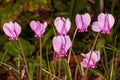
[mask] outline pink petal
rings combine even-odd
[[[36,27],[37,27],[36,21],[31,21],[30,24],[31,29],[34,31],[36,31]]]
[[[47,22],[43,22],[45,23],[41,23],[41,26],[40,29],[41,27],[40,32],[42,35],[45,31],[47,26]]]
[[[100,59],[100,51],[95,51],[95,52],[97,56],[97,63]]]
[[[10,23],[6,23],[3,25],[3,29],[6,35],[10,37],[11,36],[15,36],[13,24],[12,22],[8,22]]]
[[[58,53],[60,52],[62,43],[61,41],[61,37],[60,36],[56,36],[53,38],[53,42],[52,40],[54,50]]]
[[[81,62],[81,66],[86,67],[87,67],[88,61],[88,59],[87,58],[83,59],[83,61]],[[91,68],[95,68],[96,66],[92,60],[90,60],[88,67]]]
[[[72,44],[71,40],[69,36],[65,36],[66,45],[65,48],[65,52],[69,51],[68,50],[72,45]]]
[[[82,26],[81,15],[80,14],[76,14],[75,19],[76,25],[79,30]]]
[[[112,28],[115,22],[115,21],[114,17],[110,14],[108,14],[107,18],[108,16],[108,21],[110,29]]]
[[[65,28],[67,31],[67,33],[70,29],[71,25],[70,19],[68,17],[65,22]]]
[[[89,64],[89,68],[95,68],[97,66],[94,64],[97,64],[92,61],[94,60],[90,60]]]
[[[88,27],[91,21],[91,17],[90,17],[89,13],[84,13],[86,14],[82,15],[84,25],[86,26],[84,27]]]
[[[54,20],[54,24],[59,34],[60,33],[61,33],[62,28],[63,24],[63,22],[60,17],[58,17]]]
[[[100,26],[99,22],[93,22],[92,26],[92,30],[96,32],[101,32],[102,28]]]
[[[44,30],[47,26],[47,22],[44,22],[42,25],[44,28]]]
[[[95,51],[93,51],[91,58],[92,61],[93,59],[94,63],[96,63],[98,62],[98,57]],[[90,53],[91,53],[91,52],[90,51]]]
[[[83,57],[87,57],[87,54],[81,53],[81,54]]]
[[[95,61],[93,62],[95,63],[99,61],[100,59],[100,51],[93,51],[91,58],[91,60]],[[87,53],[86,57],[89,59],[91,52],[91,51]]]
[[[100,13],[98,16],[98,21],[99,25],[101,28],[102,29],[105,25],[105,18],[107,15],[108,14]]]
[[[40,33],[43,29],[42,30],[43,26],[42,28],[42,23],[41,23],[38,21],[36,21],[36,26],[35,33],[40,34]]]
[[[82,60],[84,61],[81,62],[81,66],[86,67],[87,67],[88,59],[86,58]]]
[[[17,38],[21,32],[21,26],[17,23],[15,21],[14,26],[14,28]]]

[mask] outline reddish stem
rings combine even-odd
[[[42,38],[40,38],[40,80],[42,80]]]
[[[76,29],[73,36],[72,41],[72,46],[73,44],[74,40],[78,30],[76,27]],[[73,47],[71,47],[69,51],[68,60],[68,65],[69,63],[71,54],[72,48]]]
[[[18,42],[20,46],[22,52],[22,56],[24,61],[25,68],[28,76],[29,78],[29,72],[27,64],[27,62],[23,48],[20,40],[18,38]]]
[[[87,80],[87,78],[89,67],[90,60],[94,49],[97,41],[98,39],[98,37],[100,33],[97,33],[97,37],[96,35],[93,45],[91,49],[91,52],[88,60],[87,67],[85,73],[85,75],[84,80]]]

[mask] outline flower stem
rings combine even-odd
[[[77,76],[78,70],[78,66],[76,66],[75,71],[75,76],[74,80],[77,80]]]
[[[17,63],[18,71],[20,74],[20,54],[18,54],[18,59],[19,59]],[[20,75],[18,75],[18,78],[20,78]]]
[[[72,46],[74,45],[73,44],[76,34],[78,30],[77,27],[76,29],[73,36],[72,41]],[[72,48],[72,47],[71,47],[69,51],[68,60],[68,65],[69,63],[71,54]]]
[[[59,62],[58,66],[59,64],[58,69],[58,77],[60,77],[61,65],[61,58],[60,56],[58,62],[59,60],[58,64]]]
[[[42,80],[42,38],[40,38],[40,80]]]
[[[68,65],[69,65],[71,53],[72,51],[72,46],[69,51],[68,60],[67,59]],[[77,27],[76,29],[73,36],[72,41],[72,45],[73,47],[73,43],[78,30]],[[69,74],[71,72],[69,67]],[[65,76],[65,80],[67,79],[67,76]]]
[[[87,67],[85,73],[85,78],[84,76],[85,79],[83,80],[87,80],[87,75],[88,73],[90,60],[94,49],[97,41],[98,39],[98,37],[100,33],[97,33],[97,37],[96,35],[93,45],[91,49],[91,52],[88,60]]]
[[[28,77],[29,77],[29,72],[27,62],[23,48],[21,42],[19,38],[18,41],[20,48],[22,52],[22,56],[24,61],[25,67]]]

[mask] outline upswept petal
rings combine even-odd
[[[75,19],[76,25],[78,29],[81,29],[82,25],[81,15],[80,14],[76,14]]]
[[[114,17],[110,14],[108,14],[108,17],[107,15],[109,25],[108,25],[110,28],[110,30],[113,26],[115,22],[115,21]]]
[[[70,19],[68,17],[65,22],[65,28],[67,32],[66,33],[70,30],[71,24]]]
[[[95,51],[95,52],[97,56],[97,63],[100,59],[100,51],[98,50],[99,51]]]
[[[98,16],[99,27],[101,27],[101,29],[104,27],[106,22],[105,23],[105,18],[107,15],[108,14],[100,13]]]
[[[14,26],[14,30],[17,37],[20,35],[21,31],[21,26],[17,23],[15,21]]]
[[[99,22],[93,22],[92,26],[92,30],[96,32],[101,32],[102,28],[100,26]]]
[[[84,24],[86,28],[88,27],[91,21],[91,15],[90,17],[89,13],[86,13],[82,15],[83,21]]]
[[[40,31],[42,35],[45,31],[47,26],[47,22],[43,22],[45,23],[41,23],[41,30]]]
[[[87,54],[81,53],[81,54],[83,57],[87,57]]]
[[[67,34],[67,36],[65,36],[66,44],[65,49],[66,54],[68,50],[72,45],[72,43],[70,38]]]
[[[61,34],[62,27],[64,23],[63,22],[60,17],[58,17],[54,20],[54,24],[59,34],[60,32]]]
[[[36,21],[31,21],[30,24],[31,29],[34,31],[36,31],[36,26],[37,28]]]
[[[86,67],[87,67],[88,59],[86,58],[82,60],[84,61],[81,62],[81,66]]]
[[[4,31],[6,35],[10,37],[11,36],[15,36],[15,35],[13,31],[14,31],[13,23],[11,22],[7,23],[6,22],[3,26],[3,31]]]
[[[43,30],[42,24],[38,21],[36,21],[36,26],[35,33],[37,34],[41,34],[41,30]]]
[[[47,22],[44,22],[42,25],[45,30],[47,26]]]
[[[97,52],[99,51],[93,51],[91,58],[92,61],[93,59],[94,63],[97,63],[100,59],[100,53]],[[90,53],[91,53],[91,52],[90,51]]]
[[[55,36],[53,39],[52,44],[53,42],[53,47],[55,51],[55,52],[59,53],[61,49],[62,42],[61,41],[61,37],[59,36]]]

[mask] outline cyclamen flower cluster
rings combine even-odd
[[[106,34],[110,34],[110,31],[113,26],[115,22],[115,21],[114,17],[110,14],[105,13],[107,14],[101,13],[98,15],[98,21],[93,22],[92,26],[92,30],[96,32],[100,32]],[[76,15],[75,20],[77,27],[80,33],[81,32],[86,32],[89,25],[91,21],[91,18],[89,14],[87,13],[86,13],[82,15],[78,14]]]
[[[68,51],[71,46],[72,48],[72,43],[70,37],[66,34],[69,32],[71,25],[70,19],[68,18],[65,19],[64,17],[60,18],[62,17],[58,17],[54,20],[54,24],[57,31],[59,35],[55,36],[52,41],[54,50],[58,55],[62,57],[67,56],[67,51]],[[98,21],[93,22],[92,26],[92,30],[96,32],[100,32],[104,34],[110,34],[111,29],[113,26],[115,22],[115,21],[114,17],[110,14],[108,14],[100,13],[98,16]],[[10,23],[5,23],[3,26],[3,30],[5,33],[9,38],[9,40],[18,40],[18,36],[20,35],[21,31],[21,27],[18,23],[14,22],[14,23],[12,22],[8,22]],[[88,26],[89,26],[91,21],[91,17],[90,17],[89,13],[84,13],[86,14],[76,14],[75,20],[77,28],[79,32],[86,32],[88,30]],[[47,26],[47,22],[41,23],[38,21],[31,21],[30,24],[31,29],[35,32],[35,37],[42,37],[45,31]],[[93,51],[92,57],[90,61],[89,67],[94,68],[96,67],[96,63],[100,60],[100,51],[95,51],[94,53]],[[90,54],[90,52],[87,54],[81,54],[85,57],[81,63],[84,66],[82,67],[86,67],[88,60],[88,58]]]
[[[58,55],[64,57],[62,56],[67,56],[67,52],[68,50],[72,45],[70,38],[67,34],[70,29],[71,25],[70,19],[68,18],[65,19],[64,17],[60,18],[62,17],[58,17],[54,20],[54,24],[56,29],[59,34],[59,35],[54,37],[53,40],[53,47],[55,51]]]
[[[47,26],[47,22],[41,23],[38,21],[31,21],[30,24],[31,29],[35,32],[35,35],[33,36],[38,37],[42,37],[44,33]]]
[[[100,51],[94,51],[93,50],[92,55],[90,59],[90,61],[88,67],[91,68],[96,68],[96,64],[100,59]],[[81,54],[84,58],[82,62],[81,61],[81,66],[86,67],[87,67],[87,65],[91,52],[91,51],[86,54],[81,53]]]
[[[21,32],[21,28],[19,24],[15,22],[16,23],[10,22],[9,23],[5,23],[3,26],[3,30],[8,37],[9,35],[9,40],[18,40],[18,36],[19,36]]]

